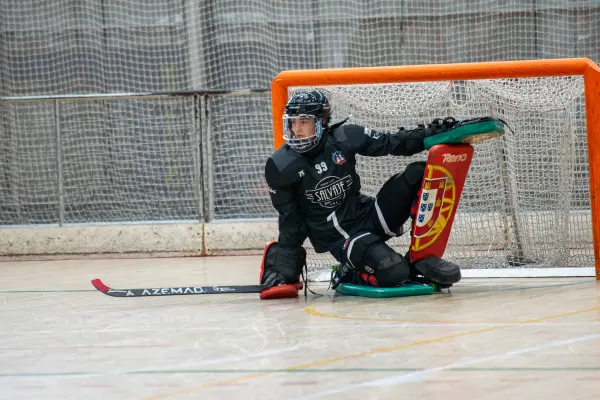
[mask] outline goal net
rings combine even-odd
[[[559,274],[569,274],[578,268],[592,269],[594,260],[588,167],[585,102],[583,76],[447,81],[416,83],[345,85],[335,86],[310,86],[327,92],[333,109],[333,123],[350,116],[349,122],[384,131],[395,132],[399,126],[412,127],[439,117],[454,116],[457,120],[489,115],[505,120],[514,133],[507,128],[503,136],[474,145],[475,152],[460,202],[444,258],[459,264],[464,269],[511,269],[568,268]],[[407,164],[416,160],[426,160],[427,152],[411,157],[358,157],[357,166],[363,193],[374,196],[388,178],[404,170]],[[329,254],[316,254],[307,239],[309,275],[314,280],[329,280],[331,265],[337,263]],[[401,255],[409,250],[410,234],[406,234],[388,241]],[[289,87],[290,93],[309,87]],[[410,219],[405,226],[405,231],[410,231]]]

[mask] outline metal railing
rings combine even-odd
[[[0,98],[0,225],[64,224],[188,221],[210,221],[215,219],[274,217],[257,163],[272,151],[272,142],[269,88],[230,91],[210,90],[163,92],[7,97]]]

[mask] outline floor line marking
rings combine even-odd
[[[406,323],[410,323],[455,324],[459,323],[474,324],[496,324],[500,326],[509,325],[515,325],[532,324],[538,322],[542,322],[548,319],[548,317],[544,317],[523,321],[470,321],[448,320],[421,320],[376,318],[366,317],[355,317],[340,315],[323,313],[316,310],[315,306],[311,306],[304,308],[304,311],[311,315],[324,318],[346,320],[370,322],[383,322]],[[589,312],[600,308],[600,307],[595,307],[587,309],[569,312],[550,317],[553,319],[565,316],[575,315],[585,312]]]
[[[348,320],[359,321],[386,322],[407,323],[436,323],[440,324],[461,323],[491,323],[488,321],[473,321],[443,320],[427,320],[405,319],[391,319],[383,318],[361,317],[356,317],[324,313],[317,311],[315,306],[310,306],[305,308],[304,307],[304,311],[313,316],[334,319]]]
[[[370,373],[393,372],[417,372],[424,371],[424,368],[397,367],[399,368],[326,368],[292,369],[189,369],[142,370],[128,371],[123,374],[130,375],[160,375],[183,374],[231,374],[288,373],[292,374],[303,373]],[[491,367],[475,367],[471,368],[467,367],[454,367],[447,370],[457,372],[571,372],[596,372],[600,371],[600,367]],[[32,373],[0,373],[0,378],[36,378],[69,376],[84,376],[97,375],[97,372],[83,371],[72,371],[68,372]],[[168,386],[167,384],[163,385],[157,384],[159,386]]]
[[[141,329],[131,328],[101,329],[57,330],[21,331],[17,330],[11,331],[0,331],[0,336],[5,335],[12,336],[19,335],[23,336],[28,335],[67,334],[89,335],[103,333],[112,333],[173,332],[174,328],[165,328],[158,327],[154,328]],[[519,326],[523,323],[462,323],[458,322],[454,323],[430,323],[394,322],[392,323],[375,323],[366,325],[353,325],[352,329],[369,329],[383,327],[428,327],[432,328],[441,327],[467,327],[510,326]],[[253,329],[250,327],[229,327],[225,328],[211,327],[183,327],[176,330],[180,333],[214,331],[224,332],[233,331],[248,331]],[[530,325],[543,326],[551,326],[555,327],[564,326],[587,326],[600,325],[600,321],[583,321],[579,322],[531,322]],[[307,325],[281,325],[280,328],[286,330],[302,329],[311,330],[322,330],[323,326]],[[327,328],[342,328],[348,325],[328,325]],[[279,330],[279,327],[264,327],[265,330]],[[9,348],[0,348],[0,351],[7,350],[12,350]]]
[[[294,370],[312,367],[355,358],[381,353],[386,353],[404,349],[461,337],[508,328],[515,325],[499,325],[470,331],[443,336],[425,340],[415,341],[404,344],[388,347],[375,349],[359,353],[350,354],[343,356],[320,360],[293,366],[286,368],[286,370]],[[140,400],[155,400],[162,399],[178,395],[190,393],[202,390],[246,381],[274,374],[271,372],[260,373],[233,378],[226,380],[189,387],[170,392],[165,392],[141,398]],[[600,310],[600,306],[596,307],[579,310],[547,316],[521,322],[520,326],[530,323],[580,314],[593,311]]]
[[[212,358],[202,359],[200,362],[196,361],[189,362],[184,364],[180,363],[172,366],[173,370],[185,368],[190,368],[200,366],[237,362],[244,360],[278,355],[287,352],[292,352],[299,349],[299,345],[292,345],[294,346],[280,348],[268,349],[238,356],[229,356],[218,358]],[[117,370],[105,372],[77,372],[55,373],[47,373],[46,377],[68,378],[87,377],[95,377],[118,376],[134,374],[144,374],[144,370]],[[14,376],[29,377],[35,376],[40,377],[44,377],[41,375],[23,373],[21,374],[14,374]],[[0,378],[10,377],[11,374],[0,374]],[[150,373],[154,371],[149,369]]]
[[[95,292],[98,290],[91,289],[93,290],[85,289],[76,289],[70,290],[66,289],[62,290],[60,289],[56,289],[58,290],[0,290],[0,294],[10,294],[33,293],[66,293],[89,292]]]
[[[371,387],[380,387],[391,386],[420,380],[426,375],[464,366],[501,359],[512,358],[510,357],[531,353],[542,350],[600,338],[600,334],[593,334],[569,339],[551,342],[544,345],[529,347],[524,349],[508,351],[508,352],[478,358],[426,369],[416,372],[377,379],[357,384],[352,384],[333,389],[296,397],[292,400],[305,400],[342,393],[350,390],[361,389]]]

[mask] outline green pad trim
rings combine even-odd
[[[500,136],[504,131],[504,124],[495,118],[490,118],[486,120],[468,123],[465,124],[442,134],[431,136],[424,140],[425,147],[427,150],[438,144],[453,144],[474,143]]]
[[[341,283],[336,289],[340,293],[348,295],[353,295],[357,296],[379,298],[400,297],[424,295],[428,295],[433,294],[433,289],[431,286],[419,284],[407,284],[397,287],[377,287],[362,285],[357,285],[345,283]]]

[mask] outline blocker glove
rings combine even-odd
[[[444,133],[454,128],[460,122],[452,117],[447,117],[443,119],[437,118],[427,125],[419,124],[417,128],[411,130],[407,130],[403,127],[400,127],[398,133],[405,138],[405,145],[407,150],[407,154],[416,154],[425,150],[424,140],[428,137]]]

